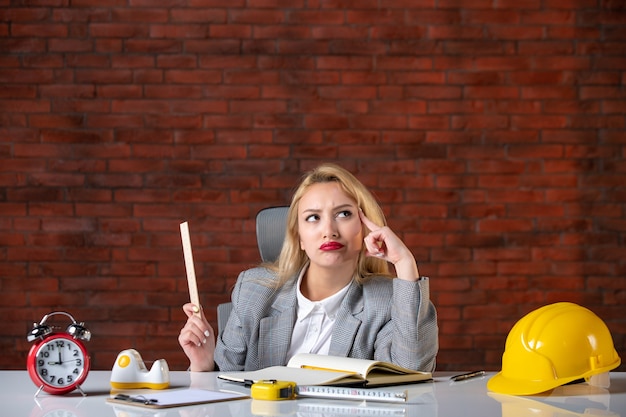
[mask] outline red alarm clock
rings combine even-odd
[[[90,331],[85,328],[83,323],[79,323],[67,312],[54,312],[44,316],[39,324],[34,323],[33,328],[27,336],[29,342],[35,341],[28,354],[26,363],[29,376],[39,389],[35,395],[42,390],[48,393],[60,395],[68,393],[77,389],[85,396],[80,386],[86,378],[90,369],[90,357],[83,342],[89,341],[91,337]],[[64,332],[55,331],[53,327],[45,323],[49,317],[59,314],[69,317],[72,322]]]

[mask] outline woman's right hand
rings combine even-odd
[[[215,340],[215,334],[211,326],[208,322],[201,307],[188,303],[183,306],[183,310],[188,318],[186,324],[181,330],[178,339],[179,343],[190,362],[190,371],[198,372],[201,371],[213,371],[215,366],[214,362]]]

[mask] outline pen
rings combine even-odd
[[[141,403],[145,405],[156,404],[158,401],[154,399],[148,399],[140,395],[141,396],[134,397],[127,395],[123,394],[119,394],[114,397],[115,400],[127,401],[130,402]]]
[[[306,365],[301,365],[301,368],[306,369],[316,370],[323,371],[331,372],[355,374],[357,372],[352,371],[335,369],[322,367]]]
[[[482,370],[478,371],[475,371],[463,374],[452,376],[450,379],[453,381],[461,381],[477,377],[483,376],[486,372]]]

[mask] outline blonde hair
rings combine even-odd
[[[308,190],[311,185],[330,182],[336,182],[348,196],[352,198],[367,217],[379,226],[385,226],[386,222],[383,211],[372,194],[367,189],[353,174],[338,165],[327,163],[319,166],[306,174],[293,195],[287,216],[286,231],[285,239],[278,259],[274,264],[268,266],[277,272],[278,278],[275,286],[279,287],[299,272],[309,261],[307,254],[300,248],[300,239],[298,231],[298,206],[302,197]],[[360,283],[373,275],[390,276],[388,263],[382,259],[366,256],[365,251],[365,245],[363,245],[357,264],[353,279]],[[363,225],[363,236],[367,235],[370,231]]]

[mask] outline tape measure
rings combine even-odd
[[[309,386],[305,385],[297,386],[295,382],[271,380],[263,380],[251,385],[251,396],[253,399],[266,400],[286,400],[293,399],[297,397],[310,397],[332,399],[340,399],[359,400],[402,403],[407,401],[408,395],[406,390],[400,391],[388,391],[347,387],[325,386]]]
[[[253,399],[266,400],[270,400],[274,401],[279,400],[286,400],[295,398],[296,394],[296,382],[269,380],[264,380],[251,384],[251,396]]]

